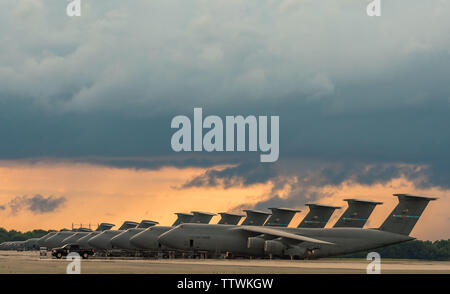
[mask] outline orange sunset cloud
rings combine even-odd
[[[54,162],[41,162],[32,164],[16,162],[4,162],[0,168],[0,203],[4,208],[0,213],[0,227],[19,230],[46,229],[58,229],[71,227],[72,223],[95,226],[102,221],[111,222],[118,226],[125,220],[139,221],[143,219],[155,220],[164,225],[170,225],[176,217],[172,213],[196,210],[214,212],[228,211],[240,205],[252,205],[269,198],[272,187],[272,182],[247,186],[238,186],[225,189],[221,187],[198,187],[183,189],[178,188],[186,181],[204,173],[205,168],[183,168],[167,167],[156,170],[118,168],[84,163]],[[411,234],[420,239],[446,239],[450,237],[450,232],[447,208],[450,204],[449,191],[436,189],[418,189],[408,180],[401,178],[386,183],[368,186],[346,182],[337,186],[317,187],[327,196],[315,201],[324,204],[343,206],[341,210],[336,212],[327,226],[332,226],[345,208],[344,198],[359,198],[385,202],[376,208],[368,223],[367,227],[378,227],[398,202],[392,193],[411,193],[439,197],[439,201],[431,202]],[[32,196],[37,194],[47,196],[64,197],[65,201],[53,211],[40,213],[24,209],[12,211],[8,204],[18,196]],[[303,210],[292,221],[291,226],[296,226],[307,212],[306,207],[296,207]],[[287,197],[289,190],[288,186],[279,193],[280,197]],[[217,222],[219,217],[215,216],[211,222]]]

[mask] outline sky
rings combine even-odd
[[[411,235],[423,239],[448,239],[450,235],[450,217],[446,211],[450,204],[450,37],[449,2],[411,0],[383,1],[381,17],[367,17],[365,8],[368,1],[334,0],[264,0],[260,1],[226,0],[82,1],[82,16],[70,18],[65,14],[66,2],[54,0],[5,0],[0,3],[0,173],[0,227],[22,230],[71,227],[72,223],[95,224],[106,221],[119,225],[126,220],[152,219],[167,225],[174,221],[174,212],[200,210],[215,212],[236,211],[249,207],[263,209],[274,206],[298,208],[303,211],[292,221],[295,226],[307,211],[304,205],[311,202],[345,206],[344,198],[359,198],[385,202],[376,208],[368,226],[379,226],[397,202],[392,193],[407,193],[440,197],[427,208]],[[202,107],[204,115],[277,115],[280,119],[280,157],[276,163],[259,163],[259,155],[251,152],[211,153],[204,152],[176,153],[170,148],[171,120],[176,114],[192,117],[194,107]]]

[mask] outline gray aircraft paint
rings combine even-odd
[[[26,240],[23,245],[25,250],[39,250],[39,247],[38,242],[39,238],[31,238],[27,240]]]
[[[156,251],[168,249],[158,242],[158,237],[163,233],[175,227],[176,226],[155,226],[146,229],[143,231],[138,233],[131,237],[129,241],[129,245],[123,244],[126,247],[130,246],[134,249],[141,250]],[[174,213],[178,216],[174,224],[191,223],[199,223],[197,222],[208,224],[212,218],[215,214],[205,212],[201,212],[195,211],[190,214],[182,213]],[[116,245],[122,245],[117,243],[116,243]]]
[[[77,240],[74,244],[78,244],[80,247],[85,248],[93,248],[88,244],[89,239],[105,231],[109,230],[116,225],[108,223],[101,223],[95,231],[88,234],[84,236]]]
[[[176,226],[182,223],[187,223],[191,222],[191,221],[194,216],[192,213],[174,213],[177,215],[177,219],[175,221],[172,225],[172,226]]]
[[[237,225],[242,218],[244,217],[243,215],[230,213],[229,213],[222,212],[218,214],[222,217],[221,218],[218,223],[219,224],[226,224]]]
[[[336,244],[330,245],[322,244],[320,245],[296,242],[293,242],[289,248],[285,244],[290,241],[281,242],[277,240],[278,238],[266,236],[267,239],[260,238],[263,242],[257,246],[248,248],[248,239],[252,237],[256,237],[262,234],[239,230],[236,226],[224,225],[182,224],[171,230],[166,232],[159,237],[159,242],[168,247],[186,251],[200,250],[215,253],[231,252],[238,255],[255,256],[262,257],[272,253],[274,256],[291,255],[298,256],[304,258],[309,256],[316,258],[339,255],[367,250],[415,239],[408,236],[396,234],[379,230],[352,228],[322,228],[318,229],[310,228],[294,228],[278,227],[277,230],[283,231],[308,237],[315,238]],[[274,241],[279,242],[282,247],[278,255],[275,251],[265,251],[266,241]],[[290,248],[292,252],[288,252]]]
[[[40,238],[39,237],[38,244],[41,247],[46,247],[45,245],[45,241],[52,236],[57,233],[56,231],[53,231],[49,232],[45,235]]]
[[[271,214],[263,211],[257,210],[245,209],[247,210],[243,210],[246,214],[247,215],[241,225],[247,225],[262,226],[270,215]]]
[[[192,211],[193,217],[189,223],[208,223],[211,221],[212,217],[216,215],[217,214],[206,212]]]
[[[252,231],[252,226],[215,225],[195,224],[182,224],[163,234],[159,237],[159,242],[166,246],[184,251],[207,251],[211,253],[218,253],[231,252],[238,255],[257,256],[265,256],[269,255],[276,256],[296,256],[302,258],[318,258],[346,254],[368,250],[408,241],[415,239],[407,235],[394,233],[381,229],[384,225],[379,229],[345,228],[299,228],[271,227],[270,231],[284,232],[328,242],[333,244],[322,244],[298,241],[291,238],[280,237],[281,233],[275,234],[263,234]],[[435,199],[421,197],[421,201],[409,201],[413,196],[407,195],[408,201],[401,203],[394,209],[393,214],[399,206],[404,210],[413,211],[419,216],[428,202]],[[407,223],[407,228],[411,227],[411,219],[406,217],[402,218],[396,217],[395,221]],[[400,228],[402,230],[406,226],[396,223],[384,229]],[[395,217],[395,216],[389,214],[388,219]]]
[[[109,230],[116,225],[109,223],[100,223],[95,231],[102,231]]]
[[[417,196],[406,194],[393,194],[398,197],[399,201],[398,205],[394,209],[389,216],[380,227],[381,230],[387,231],[399,234],[409,235],[419,218],[430,201],[436,200],[438,198],[432,198],[421,196]]]
[[[144,230],[144,231],[137,234],[130,238],[130,244],[136,248],[141,249],[139,250],[155,251],[164,250],[168,248],[161,245],[158,240],[158,237],[162,234],[174,228],[175,227],[169,226],[156,226]]]
[[[76,244],[80,245],[79,242],[80,239],[92,233],[92,231],[88,230],[90,231],[82,232],[78,232],[68,237],[61,242],[62,246],[66,244]],[[111,229],[114,225],[115,224],[105,223],[100,223],[95,231],[98,232],[99,232]],[[86,246],[88,245],[86,241]]]
[[[108,250],[112,249],[111,239],[126,230],[132,228],[136,228],[139,224],[139,223],[131,221],[125,221],[122,225],[118,230],[108,230],[101,232],[101,233],[94,236],[87,241],[88,245],[93,248],[99,250]]]
[[[83,228],[79,228],[81,229],[69,230],[65,230],[58,232],[45,240],[45,247],[47,247],[47,249],[52,249],[54,248],[63,246],[63,240],[77,233],[78,232],[90,232],[91,230]]]
[[[300,210],[293,209],[287,208],[269,208],[272,212],[272,213],[267,221],[264,225],[265,226],[272,226],[287,227],[297,212],[300,212]]]
[[[306,204],[309,208],[309,212],[303,219],[298,226],[298,228],[324,228],[327,223],[336,209],[340,209],[340,207],[323,205],[317,204]]]
[[[62,240],[61,244],[63,245],[68,244],[76,244],[79,239],[91,233],[92,232],[77,232]]]
[[[355,199],[343,199],[348,202],[348,207],[341,217],[339,219],[334,226],[335,228],[342,227],[355,227],[362,228],[366,223],[369,217],[377,205],[382,204],[382,202],[378,202],[370,201]]]
[[[138,248],[130,243],[130,239],[135,235],[141,232],[150,227],[154,226],[158,224],[158,222],[154,221],[143,220],[136,228],[131,228],[119,234],[111,239],[111,244],[113,249],[114,248],[129,250],[137,250]]]

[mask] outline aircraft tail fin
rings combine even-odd
[[[425,197],[423,196],[417,196],[406,194],[392,194],[398,197],[399,201],[398,205],[394,209],[388,217],[384,222],[379,229],[385,231],[405,235],[409,235],[429,202],[438,198]]]
[[[132,221],[125,221],[118,230],[126,230],[132,228],[136,228],[139,224],[139,223]]]
[[[362,228],[366,223],[369,217],[378,203],[379,204],[382,204],[382,202],[378,202],[370,201],[355,199],[343,199],[348,202],[348,207],[343,214],[336,223],[333,227],[351,227]]]
[[[257,210],[247,209],[243,211],[246,213],[246,217],[242,223],[241,225],[245,225],[262,226],[266,221],[270,214],[266,212]]]
[[[272,212],[272,214],[264,225],[265,226],[272,226],[287,227],[296,213],[301,211],[300,210],[285,208],[269,208]]]
[[[157,225],[158,224],[159,224],[158,222],[149,220],[142,220],[136,228],[146,228]]]
[[[220,222],[219,220],[218,224],[224,224],[237,225],[243,216],[244,215],[230,213],[226,213],[222,212],[223,213],[219,213],[221,217]]]
[[[193,211],[192,214],[194,215],[190,222],[193,223],[200,223],[207,224],[211,221],[212,217],[216,215],[217,214],[205,212]]]
[[[191,213],[174,213],[177,215],[177,219],[175,221],[172,225],[172,226],[176,226],[183,223],[190,223],[192,219],[195,216]]]
[[[336,209],[340,209],[340,207],[315,204],[306,204],[309,208],[308,214],[306,215],[298,226],[298,228],[323,228],[329,220],[331,216]]]
[[[116,225],[108,223],[102,223],[100,224],[99,224],[96,230],[97,231],[102,231],[109,230]]]

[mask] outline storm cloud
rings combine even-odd
[[[280,199],[274,189],[273,201],[298,201],[293,199],[318,198],[316,187],[351,181],[368,185],[404,176],[420,187],[450,188],[450,105],[450,39],[442,37],[450,35],[449,3],[444,1],[401,0],[383,3],[383,16],[369,19],[365,13],[366,1],[267,0],[251,2],[242,0],[188,1],[163,0],[151,1],[83,1],[82,17],[70,18],[65,15],[66,2],[54,0],[9,0],[0,2],[2,47],[0,57],[0,158],[6,160],[39,160],[44,159],[80,161],[126,168],[156,169],[166,166],[209,168],[204,175],[189,180],[180,188],[248,185],[271,182],[277,187],[292,186],[292,197]],[[180,114],[191,116],[194,107],[202,107],[205,115],[280,115],[280,161],[274,164],[258,165],[255,154],[203,153],[175,153],[170,149],[171,118]],[[217,165],[233,165],[223,169],[216,169]]]
[[[11,214],[16,214],[22,210],[27,210],[35,214],[41,214],[50,213],[56,210],[62,206],[66,201],[66,197],[60,197],[50,196],[46,197],[39,194],[30,197],[25,195],[23,196],[17,196],[8,202],[7,206],[11,209]]]

